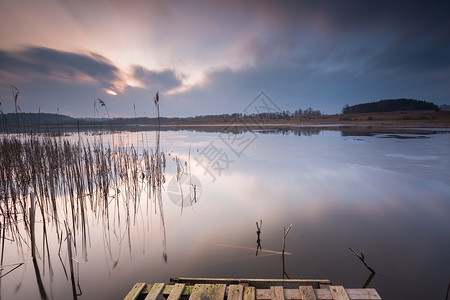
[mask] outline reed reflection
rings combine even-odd
[[[75,256],[79,253],[86,262],[91,239],[89,218],[101,225],[107,259],[114,262],[109,266],[110,271],[117,266],[118,258],[114,258],[113,249],[121,248],[123,243],[127,244],[131,256],[131,227],[137,225],[137,215],[143,216],[141,199],[146,200],[146,216],[150,213],[150,207],[154,206],[154,213],[159,214],[162,229],[163,259],[167,262],[167,251],[162,194],[162,186],[165,181],[165,153],[161,151],[158,134],[155,148],[131,147],[115,147],[104,141],[101,135],[93,140],[79,138],[76,142],[63,137],[52,137],[45,135],[5,135],[0,142],[0,215],[2,247],[1,262],[2,267],[6,236],[10,237],[11,245],[17,249],[18,257],[27,257],[24,250],[31,249],[31,257],[41,298],[48,299],[48,294],[44,286],[39,265],[39,260],[47,270],[51,282],[54,275],[51,255],[55,247],[49,242],[50,236],[59,244],[59,255],[63,242],[67,242],[68,269],[60,254],[61,267],[69,280],[66,269],[70,271],[73,299],[77,298],[81,293]],[[19,261],[14,270],[21,266]],[[8,275],[11,270],[0,277]],[[43,241],[40,246],[37,240]]]

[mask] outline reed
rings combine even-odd
[[[72,236],[81,236],[82,255],[87,260],[87,246],[90,242],[89,233],[88,210],[105,226],[105,232],[109,232],[111,222],[116,222],[120,225],[120,206],[124,205],[127,209],[127,226],[129,247],[131,247],[130,228],[130,220],[136,220],[141,204],[142,193],[147,193],[147,201],[155,204],[155,213],[158,209],[163,219],[162,203],[162,185],[164,181],[165,159],[164,152],[159,149],[143,149],[139,151],[137,147],[125,147],[117,148],[99,140],[92,142],[80,138],[75,142],[61,136],[35,135],[4,135],[0,140],[0,214],[0,222],[4,231],[13,236],[19,250],[31,238],[32,254],[36,259],[43,259],[52,277],[53,269],[50,258],[50,247],[48,243],[49,225],[55,228],[59,242],[63,237],[59,233],[61,224],[67,223]],[[37,247],[34,236],[35,218],[37,212],[42,220],[42,256],[38,255]],[[21,234],[21,230],[18,226],[18,222],[23,222],[29,239]],[[73,238],[71,242],[75,251],[80,248],[77,244],[77,239]],[[163,243],[165,248],[165,223],[162,219],[163,235]],[[109,215],[114,209],[118,214]],[[110,206],[112,198],[115,198],[114,204]],[[163,256],[167,257],[166,247]],[[2,233],[2,240],[6,234]],[[107,242],[109,248],[112,244]]]
[[[113,238],[120,244],[127,243],[131,256],[131,228],[142,211],[142,201],[146,199],[148,214],[151,206],[159,216],[163,248],[163,258],[167,263],[167,247],[162,194],[165,181],[166,158],[160,144],[159,97],[157,92],[155,99],[158,122],[155,144],[150,147],[141,147],[134,145],[123,147],[116,147],[115,139],[117,134],[110,130],[110,140],[106,140],[107,135],[101,134],[86,138],[78,131],[78,139],[68,137],[64,134],[7,134],[0,136],[0,197],[1,263],[3,263],[3,251],[6,238],[15,244],[19,256],[24,257],[27,250],[31,249],[32,262],[42,300],[48,298],[41,273],[47,273],[52,279],[54,266],[51,260],[50,234],[55,234],[59,245],[58,256],[67,278],[71,281],[74,298],[82,293],[79,283],[75,283],[76,274],[74,262],[78,263],[75,258],[79,253],[87,261],[87,250],[91,243],[89,230],[91,221],[103,225],[103,238],[108,259],[113,260],[112,269],[119,263],[113,256],[114,249]],[[67,254],[69,258],[68,273],[61,255],[62,242],[67,241]],[[15,268],[4,274],[0,274],[0,278],[19,268],[24,262],[18,262]],[[13,95],[17,105],[18,90]],[[118,145],[127,144],[122,139]],[[94,117],[97,110],[94,101]]]
[[[17,131],[19,127],[18,111],[20,108],[17,103],[18,99],[19,91],[16,87],[11,84],[11,88],[14,102],[15,110],[16,121]]]
[[[284,226],[283,230],[283,239],[282,250],[282,254],[284,257],[285,250],[286,238],[288,233],[292,227],[292,223],[287,229]]]

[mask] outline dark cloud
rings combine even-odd
[[[381,98],[407,97],[423,99],[440,103],[448,101],[448,83],[450,79],[450,38],[450,2],[388,1],[293,1],[280,4],[273,2],[252,2],[270,21],[268,35],[260,37],[256,36],[249,40],[247,51],[254,54],[256,72],[246,72],[247,76],[252,76],[263,87],[271,87],[272,93],[287,101],[287,107],[291,101],[316,102],[313,106],[331,112],[340,112],[339,107],[347,103],[357,103],[366,99],[377,100]],[[236,83],[237,87],[245,79],[241,78]]]
[[[268,2],[265,10],[265,14],[278,16],[280,23],[284,24],[291,30],[295,28],[300,29],[299,24],[304,28],[314,28],[322,30],[322,33],[336,34],[343,33],[350,33],[358,31],[399,32],[411,33],[415,35],[421,35],[432,30],[448,27],[450,23],[448,16],[450,9],[450,5],[448,1],[354,1],[336,1],[330,0],[328,1],[298,1]],[[255,1],[253,5],[257,6],[260,1]]]
[[[13,75],[25,81],[34,77],[48,77],[64,79],[83,80],[87,80],[91,79],[95,81],[105,88],[112,86],[114,81],[120,80],[118,73],[118,68],[105,58],[97,54],[86,55],[82,54],[60,51],[53,49],[38,47],[30,47],[16,51],[6,51],[0,50],[0,60],[1,70],[5,73]],[[4,78],[0,78],[0,81],[7,82],[11,79],[5,78],[6,74],[0,75]]]
[[[139,81],[144,84],[147,89],[159,91],[166,91],[180,86],[182,83],[181,79],[178,77],[174,70],[167,70],[169,69],[158,71],[150,70],[145,68],[141,66],[133,66],[133,72],[132,70],[133,77]]]
[[[369,64],[369,68],[397,67],[401,64],[414,69],[432,68],[438,65],[448,65],[450,42],[450,2],[446,1],[425,2],[421,1],[290,1],[276,2],[254,1],[251,6],[247,3],[246,8],[251,16],[262,14],[267,35],[253,37],[249,40],[247,50],[252,53],[257,64],[271,62],[275,63],[321,65],[325,62],[329,65],[347,62],[349,66],[356,59],[358,64],[364,65],[365,61],[360,61],[352,55],[363,50],[367,53],[362,59],[366,61],[375,60]],[[229,5],[240,5],[234,2]]]
[[[398,73],[411,74],[428,74],[446,72],[450,72],[450,44],[449,40],[442,40],[436,35],[429,35],[414,39],[399,39],[370,60],[367,67],[367,71],[394,71]]]

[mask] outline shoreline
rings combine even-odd
[[[376,113],[327,115],[314,117],[290,117],[280,120],[243,118],[237,119],[208,119],[177,122],[170,124],[165,124],[164,126],[196,130],[265,130],[278,128],[293,129],[328,130],[366,132],[370,131],[393,132],[397,132],[402,131],[410,133],[415,132],[450,132],[450,111],[437,112],[431,111],[402,112]]]
[[[161,124],[159,128],[163,130],[175,129],[180,130],[215,131],[227,131],[272,130],[276,129],[314,131],[320,130],[366,132],[392,132],[421,133],[430,132],[434,133],[441,132],[450,132],[450,111],[401,111],[397,112],[352,114],[344,114],[313,116],[294,116],[281,119],[232,118],[216,118],[179,121]],[[113,130],[140,130],[157,129],[159,125],[142,123],[116,124],[112,122],[103,124],[49,124],[12,126],[5,128],[0,128],[1,133],[29,130],[41,132],[46,131],[75,131],[98,130],[106,131]]]

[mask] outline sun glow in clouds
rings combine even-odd
[[[197,72],[191,72],[190,71],[189,76],[184,76],[182,79],[182,85],[178,86],[166,91],[162,91],[163,95],[174,95],[183,93],[195,87],[196,86],[202,86],[205,82],[206,81],[204,72],[200,71],[195,71]]]
[[[110,95],[117,96],[117,93],[115,91],[108,89],[104,89],[105,92]]]

